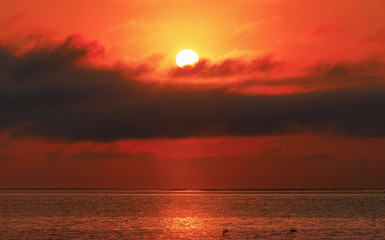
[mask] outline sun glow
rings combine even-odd
[[[194,51],[190,49],[184,49],[179,52],[176,57],[176,64],[180,67],[182,67],[186,65],[193,65],[194,63],[198,62],[199,58],[197,53]]]

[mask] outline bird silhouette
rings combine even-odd
[[[294,233],[298,231],[297,230],[292,228],[293,229],[288,230],[290,231],[286,234],[286,236]]]

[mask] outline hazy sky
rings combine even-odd
[[[255,188],[312,187],[385,187],[385,24],[385,2],[381,0],[334,1],[270,0],[206,1],[124,0],[96,1],[0,0],[0,187],[149,188]],[[201,60],[192,67],[179,68],[175,63],[175,55],[184,48],[196,50]]]

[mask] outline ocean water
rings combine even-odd
[[[253,192],[247,191],[111,191],[81,190],[0,190],[0,239],[225,239],[385,239],[385,193],[381,191],[338,192],[314,191],[291,191],[267,192],[259,191]],[[230,230],[226,236],[221,235],[224,228]],[[297,229],[295,233],[287,234],[291,228]]]

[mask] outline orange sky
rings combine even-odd
[[[383,114],[385,79],[385,2],[381,0],[335,1],[271,0],[251,1],[197,1],[129,0],[97,1],[0,0],[0,111],[4,114],[0,123],[0,187],[89,187],[126,188],[205,188],[314,187],[384,187],[385,179],[381,171],[385,166]],[[175,55],[183,48],[195,49],[201,60],[191,68],[178,68],[175,64]]]
[[[384,26],[383,12],[384,4],[382,0],[358,1],[305,1],[301,0],[287,1],[252,1],[244,0],[225,4],[221,1],[120,1],[77,1],[73,0],[56,2],[41,0],[32,2],[24,0],[2,2],[0,13],[3,27],[2,36],[34,34],[40,34],[47,38],[61,39],[73,34],[79,34],[89,40],[95,40],[105,47],[108,54],[115,60],[133,61],[156,54],[173,61],[176,54],[180,49],[189,48],[196,50],[202,57],[214,60],[235,56],[259,57],[269,54],[287,62],[304,62],[308,64],[320,61],[358,60],[383,54],[385,49],[381,41],[384,37],[381,31]]]

